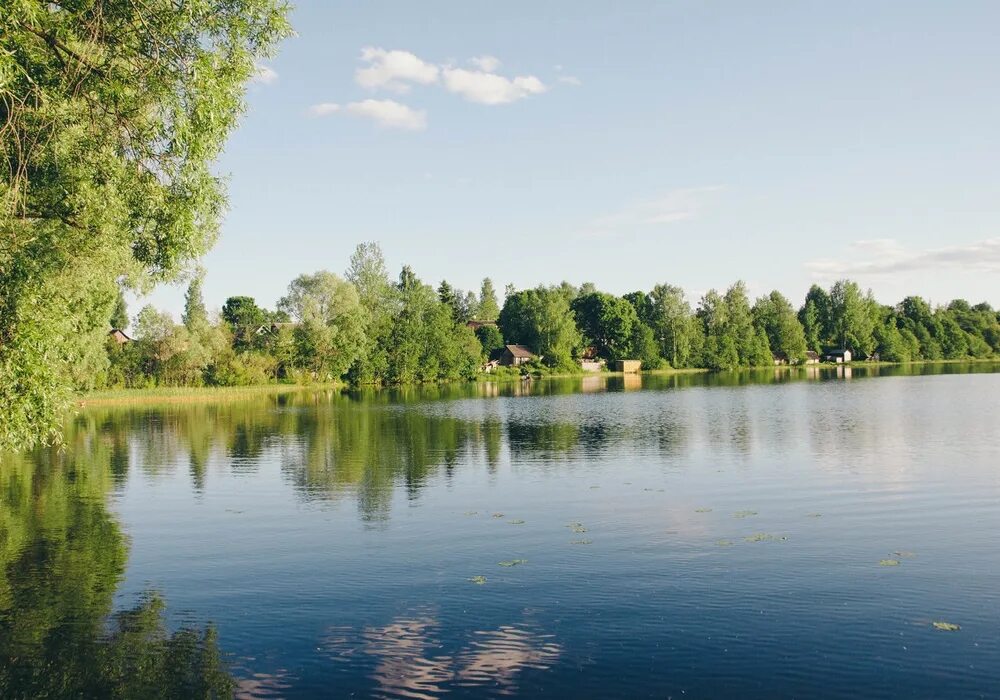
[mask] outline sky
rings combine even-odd
[[[228,177],[230,205],[217,246],[205,257],[205,300],[216,309],[231,295],[247,295],[272,308],[295,276],[326,269],[342,275],[358,242],[378,241],[393,275],[406,263],[426,282],[478,290],[482,277],[523,288],[569,280],[621,294],[666,282],[684,287],[693,306],[704,292],[744,279],[753,297],[777,288],[799,306],[810,284],[851,277],[888,304],[914,293],[941,304],[956,298],[1000,303],[1000,3],[955,0],[811,1],[565,1],[484,3],[299,0],[291,18],[297,34],[261,65],[247,96],[249,109],[216,169]],[[150,303],[180,315],[184,284],[159,288],[131,306]]]

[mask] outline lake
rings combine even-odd
[[[84,408],[69,424],[65,446],[0,461],[0,696],[7,698],[234,694],[238,697],[703,697],[1000,697],[1000,365],[978,364],[574,379],[357,392],[308,391],[222,402]]]

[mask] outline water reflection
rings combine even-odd
[[[230,697],[234,683],[221,658],[214,628],[183,627],[170,633],[165,626],[163,599],[150,591],[133,606],[112,614],[115,590],[124,572],[127,553],[125,537],[105,507],[108,491],[123,475],[124,448],[119,439],[105,435],[103,423],[100,430],[71,433],[73,441],[65,451],[41,450],[32,455],[0,457],[0,698],[120,697],[135,698]]]
[[[443,625],[435,614],[422,610],[416,614],[399,616],[385,625],[366,627],[359,632],[350,628],[336,627],[330,629],[322,642],[322,650],[332,662],[356,665],[359,655],[371,656],[375,664],[368,673],[383,696],[429,699],[441,697],[452,687],[489,688],[495,694],[516,694],[521,674],[529,670],[546,671],[559,660],[562,649],[552,636],[538,632],[528,620],[516,625],[502,625],[495,629],[473,631],[463,639],[447,633],[451,651],[447,653]]]

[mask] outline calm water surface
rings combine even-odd
[[[1000,697],[1000,373],[1000,366],[946,366],[937,368],[837,371],[639,378],[602,377],[500,386],[478,385],[354,394],[315,392],[223,403],[87,409],[72,424],[64,452],[51,450],[0,460],[0,696],[7,698],[234,694],[240,697],[460,697],[510,695],[557,697]]]

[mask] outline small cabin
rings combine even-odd
[[[118,345],[123,345],[133,341],[133,339],[126,334],[123,330],[116,328],[108,332],[109,338]]]
[[[581,357],[580,362],[581,369],[585,372],[601,372],[606,366],[605,360],[597,358],[590,359]]]
[[[785,365],[789,364],[788,358],[785,353],[776,352],[772,352],[772,356],[773,364],[777,366],[781,365]]]
[[[641,360],[627,359],[625,360],[616,360],[614,366],[616,372],[631,373],[638,373],[641,369]]]
[[[838,349],[828,350],[824,355],[823,360],[829,362],[834,362],[838,364],[850,363],[852,360],[852,351],[843,347]]]
[[[518,366],[536,359],[536,355],[530,351],[527,347],[517,344],[507,344],[501,351],[499,358],[499,364],[502,366]]]
[[[808,365],[817,364],[820,362],[820,355],[816,352],[808,349],[805,353],[805,359],[804,363]]]

